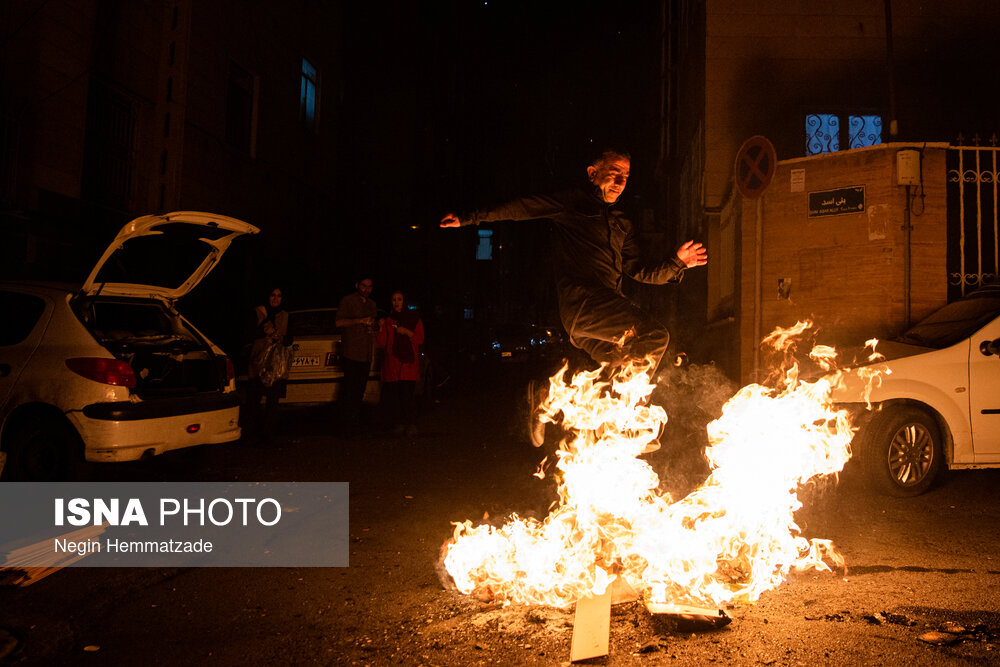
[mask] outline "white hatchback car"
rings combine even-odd
[[[343,376],[340,357],[341,337],[340,329],[336,325],[337,308],[314,308],[289,311],[288,330],[293,339],[292,363],[286,385],[286,393],[280,402],[300,404],[333,402],[337,400]],[[373,351],[373,362],[365,390],[363,402],[374,404],[380,401],[380,351],[376,345]],[[380,311],[379,318],[384,317],[385,313]]]
[[[240,437],[238,400],[232,361],[174,309],[174,302],[193,288],[214,267],[235,237],[259,232],[255,226],[232,218],[201,212],[178,212],[137,218],[122,229],[82,286],[31,282],[0,282],[0,310],[5,320],[0,332],[0,452],[0,476],[5,479],[52,480],[65,478],[78,462],[122,462],[197,445],[233,441]]]
[[[943,466],[952,469],[987,468],[1000,467],[1000,286],[985,287],[941,308],[896,339],[879,342],[875,350],[887,358],[868,367],[883,372],[871,389],[872,412],[862,412],[862,424],[852,446],[867,478],[874,488],[889,495],[910,496],[925,492]],[[864,400],[864,386],[859,378],[852,375],[834,399],[861,408]]]

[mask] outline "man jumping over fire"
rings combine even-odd
[[[590,187],[578,187],[550,195],[519,198],[493,208],[474,211],[467,215],[445,214],[439,226],[449,228],[490,222],[550,219],[555,227],[554,265],[561,321],[573,345],[587,352],[594,361],[615,367],[627,361],[650,357],[654,362],[652,378],[667,348],[670,336],[666,328],[622,294],[622,282],[625,275],[643,283],[662,284],[680,282],[685,269],[707,264],[707,252],[703,245],[692,240],[681,245],[675,255],[662,262],[646,263],[642,261],[631,222],[612,206],[621,196],[630,174],[630,157],[628,153],[610,149],[602,152],[586,169]],[[544,437],[544,425],[535,414],[530,430],[533,445],[540,446]],[[646,453],[659,447],[654,443]]]

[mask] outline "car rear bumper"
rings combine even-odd
[[[82,412],[69,414],[85,445],[85,460],[92,462],[124,462],[198,445],[230,442],[240,438],[238,397],[234,394],[226,394],[224,400],[202,402],[199,410],[190,410],[181,406],[184,401],[179,400],[171,407],[135,409],[145,403],[128,404],[130,409],[119,403],[95,404],[87,407]]]
[[[239,396],[235,392],[200,395],[196,395],[173,398],[160,398],[153,400],[134,402],[127,401],[95,403],[84,407],[83,412],[85,417],[96,420],[127,421],[154,419],[191,415],[227,409],[240,406]]]
[[[280,399],[281,403],[297,404],[334,402],[338,399],[343,376],[330,378],[306,378],[302,379],[290,378],[286,381],[285,396]],[[380,399],[380,383],[376,377],[370,377],[366,385],[363,399],[365,403],[377,404]]]

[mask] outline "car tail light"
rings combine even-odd
[[[66,359],[66,365],[70,370],[88,379],[105,384],[129,387],[136,387],[136,377],[131,367],[126,363],[117,359],[85,357]]]
[[[326,354],[325,365],[328,366],[339,366],[339,354],[336,352],[329,352]]]
[[[225,358],[226,368],[226,379],[227,383],[231,381],[235,378],[235,369],[232,360],[228,357]]]

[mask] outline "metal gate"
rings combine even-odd
[[[948,279],[948,301],[952,301],[984,284],[997,281],[1000,270],[1000,242],[998,236],[998,165],[1000,158],[997,147],[952,147],[947,152],[947,213],[948,235],[947,265]]]

